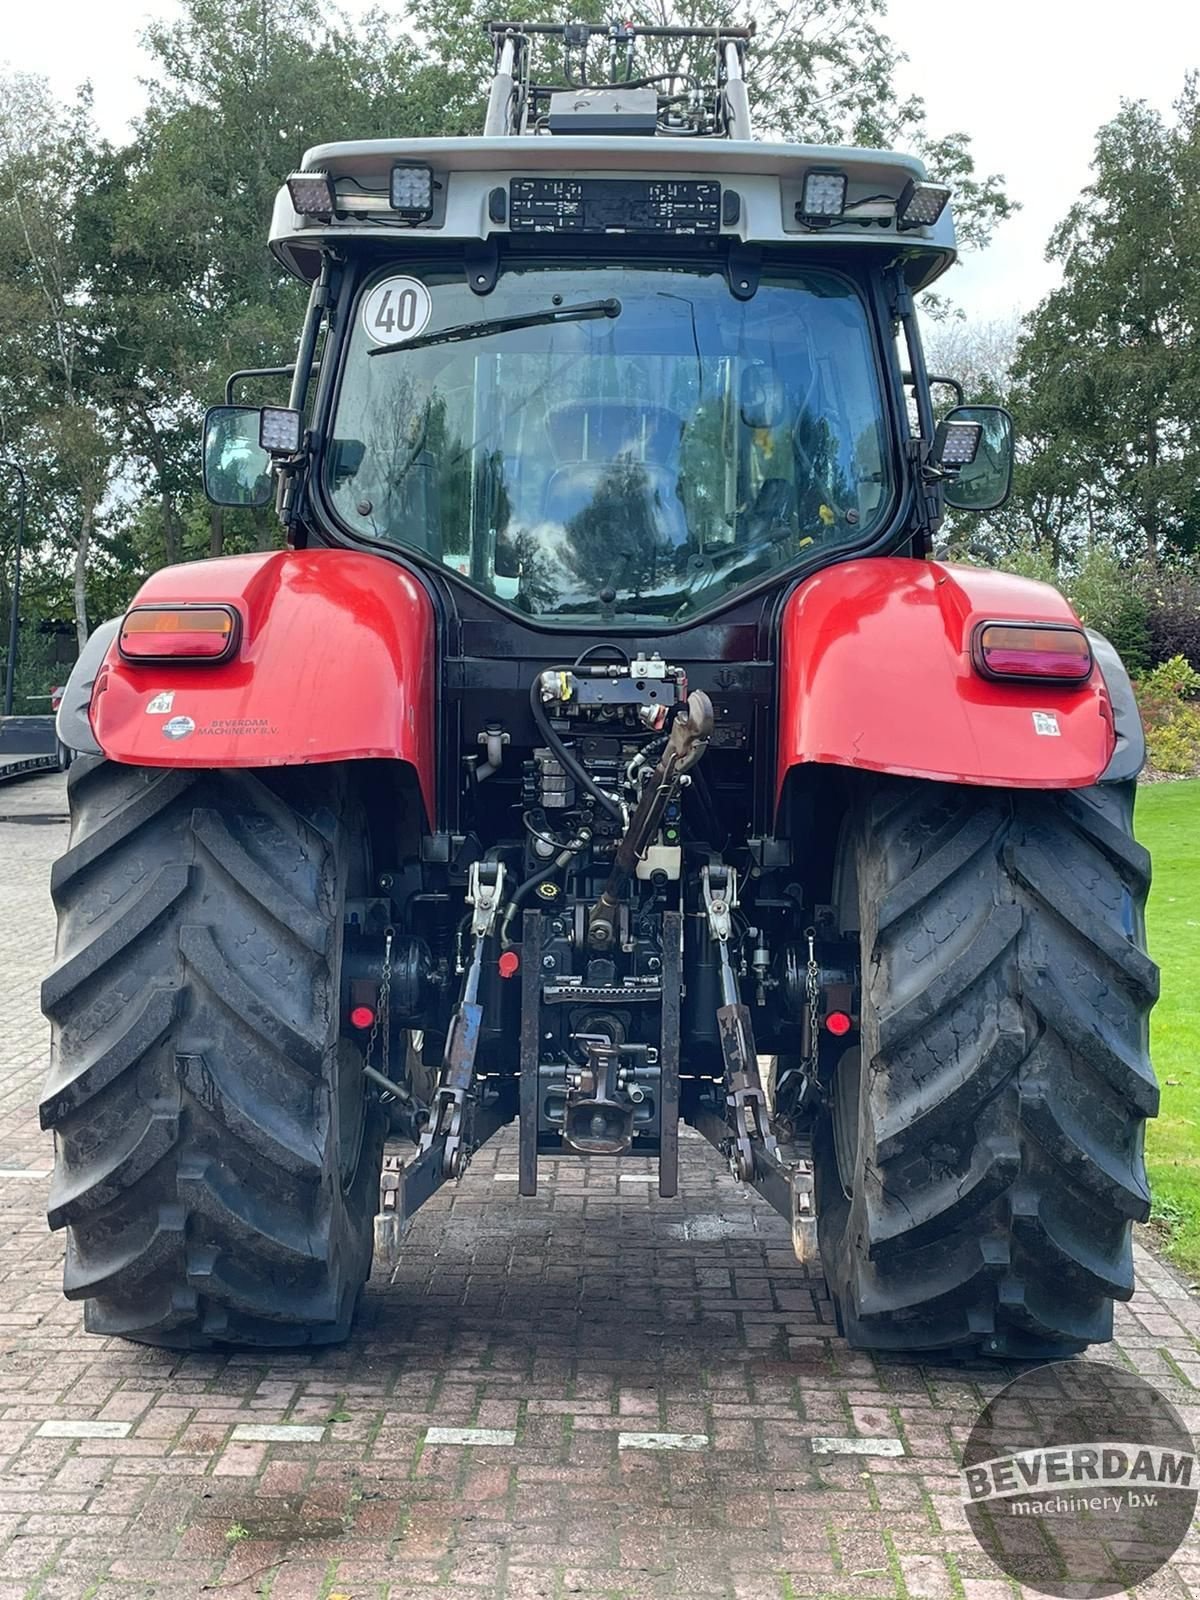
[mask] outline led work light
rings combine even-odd
[[[847,181],[845,173],[830,169],[810,169],[804,174],[802,198],[797,208],[798,220],[810,222],[829,222],[841,216],[845,206]]]
[[[897,228],[902,231],[915,228],[932,226],[938,221],[950,198],[951,191],[948,186],[917,181],[910,179],[905,185],[897,202],[896,215]]]
[[[430,167],[422,165],[398,165],[392,167],[390,178],[390,197],[392,209],[404,219],[412,221],[428,220],[433,215],[433,176]]]
[[[332,177],[326,172],[294,172],[285,180],[293,208],[299,215],[326,218],[331,218],[337,207],[337,199]]]
[[[982,425],[976,422],[948,420],[940,424],[936,434],[932,454],[937,464],[944,469],[955,470],[971,465],[975,461],[982,438]]]
[[[260,414],[259,439],[260,447],[273,455],[292,455],[298,451],[301,443],[302,419],[300,412],[287,408],[263,407]]]

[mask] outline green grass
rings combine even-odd
[[[1149,949],[1162,970],[1161,997],[1151,1017],[1151,1049],[1162,1092],[1160,1115],[1147,1131],[1147,1162],[1154,1201],[1154,1215],[1168,1254],[1188,1271],[1200,1271],[1200,779],[1141,786],[1137,799],[1136,832],[1153,856],[1153,882],[1147,913]]]

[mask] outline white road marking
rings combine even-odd
[[[905,1453],[904,1443],[898,1438],[888,1437],[817,1437],[810,1440],[814,1454],[842,1454],[881,1457],[902,1457]]]
[[[0,1168],[0,1180],[7,1179],[42,1179],[49,1178],[53,1175],[49,1170],[41,1170],[14,1168]]]
[[[325,1430],[324,1425],[306,1424],[263,1424],[239,1423],[233,1429],[232,1440],[236,1442],[318,1442],[324,1440]]]
[[[618,1182],[643,1182],[648,1183],[657,1182],[657,1173],[623,1173],[618,1175]]]
[[[62,1419],[51,1419],[42,1423],[37,1431],[38,1436],[50,1438],[102,1438],[117,1439],[126,1437],[131,1431],[132,1423],[127,1421],[72,1420]]]
[[[501,1172],[497,1172],[493,1174],[493,1181],[502,1182],[512,1181],[515,1182],[519,1181],[519,1174],[515,1173]]]
[[[618,1436],[618,1449],[649,1450],[701,1450],[707,1448],[710,1442],[708,1435],[658,1432],[620,1432]]]
[[[425,1443],[432,1445],[458,1445],[513,1446],[516,1440],[516,1429],[460,1427],[431,1427],[426,1430]]]

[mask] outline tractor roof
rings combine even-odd
[[[424,252],[441,241],[462,242],[537,231],[552,249],[555,234],[653,234],[660,242],[687,235],[720,235],[753,246],[804,245],[813,251],[878,252],[884,261],[901,260],[914,289],[930,283],[955,260],[955,238],[949,207],[928,227],[897,213],[906,191],[926,179],[924,165],[914,157],[884,151],[739,140],[617,134],[510,136],[355,141],[315,146],[304,157],[301,172],[328,176],[328,201],[321,212],[300,214],[286,185],[277,195],[271,227],[270,247],[287,270],[309,282],[318,275],[322,248],[368,241],[377,247],[386,229],[397,251]],[[806,178],[813,174],[846,179],[841,209],[834,215],[807,215]],[[429,202],[420,216],[394,204],[393,169],[409,169],[409,180],[423,186]]]

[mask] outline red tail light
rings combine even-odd
[[[191,660],[218,661],[230,656],[236,641],[236,614],[227,606],[136,607],[127,613],[121,627],[119,646],[122,656],[133,661]]]
[[[1078,684],[1088,680],[1094,664],[1086,634],[1077,627],[1013,622],[985,622],[975,632],[973,656],[975,666],[984,676],[999,679],[1039,679]]]
[[[836,1037],[843,1037],[850,1032],[853,1026],[853,1020],[848,1013],[836,1010],[829,1012],[825,1019],[825,1028]]]

